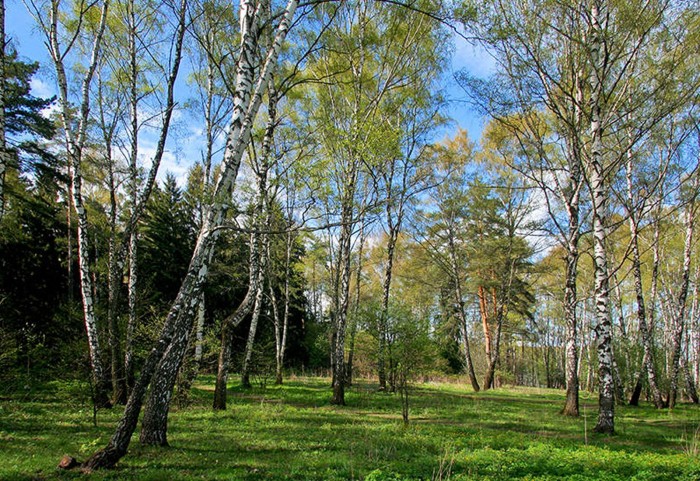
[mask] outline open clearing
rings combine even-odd
[[[108,441],[122,408],[98,412],[95,427],[86,384],[55,382],[2,394],[0,401],[0,480],[86,479],[95,480],[258,480],[271,479],[318,480],[368,479],[373,480],[449,479],[454,480],[664,480],[697,481],[700,477],[700,407],[684,404],[671,411],[655,411],[652,406],[616,408],[616,435],[611,437],[590,433],[597,415],[595,395],[582,392],[583,416],[575,420],[558,415],[565,393],[555,390],[516,388],[474,393],[462,384],[426,384],[415,387],[411,397],[411,423],[403,426],[399,396],[375,392],[375,385],[361,381],[348,390],[346,408],[330,406],[330,379],[293,378],[280,387],[255,388],[247,391],[232,386],[228,411],[211,412],[212,378],[204,377],[195,385],[187,408],[172,407],[169,428],[170,448],[141,447],[135,434],[129,453],[114,470],[85,475],[76,471],[62,472],[55,467],[63,454],[70,454],[81,460]]]

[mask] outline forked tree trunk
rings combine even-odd
[[[251,365],[255,338],[262,307],[264,288],[264,273],[266,261],[263,259],[267,256],[265,253],[261,264],[259,278],[256,286],[254,303],[249,333],[246,344],[244,359],[241,375],[241,383],[244,388],[251,388],[250,377]],[[264,243],[269,243],[265,239]],[[264,237],[268,237],[266,234]]]

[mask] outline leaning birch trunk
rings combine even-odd
[[[603,160],[603,77],[606,67],[605,36],[606,9],[605,0],[594,2],[591,8],[591,52],[593,67],[589,79],[591,91],[591,146],[588,160],[590,189],[592,198],[595,278],[595,306],[596,324],[595,328],[598,359],[599,405],[599,415],[594,431],[609,434],[614,434],[614,394],[612,337],[609,307],[609,285],[607,255],[605,243],[606,235],[607,193],[605,183]]]
[[[243,154],[250,140],[251,129],[271,73],[297,7],[296,0],[289,0],[275,35],[275,41],[266,58],[257,81],[252,77],[253,58],[245,56],[247,48],[242,49],[239,60],[236,83],[236,98],[233,115],[224,153],[221,175],[214,192],[213,202],[201,227],[187,274],[167,318],[159,339],[149,354],[127,403],[123,416],[107,446],[93,454],[82,466],[86,469],[100,469],[112,467],[126,454],[133,433],[136,427],[144,396],[159,363],[168,350],[186,341],[195,313],[197,298],[208,272],[207,264],[213,251],[220,226],[225,216]],[[248,25],[247,17],[253,17],[251,1],[244,1],[241,10],[242,24]],[[255,40],[244,27],[241,38],[245,48]]]
[[[241,383],[244,388],[251,388],[250,377],[251,365],[257,328],[262,308],[265,279],[265,273],[267,261],[269,246],[269,236],[263,233],[263,250],[260,263],[258,269],[253,310],[249,332],[246,344],[244,358],[241,375]]]
[[[268,176],[272,154],[274,134],[277,123],[276,113],[277,97],[272,78],[269,91],[268,113],[269,117],[262,145],[262,165],[256,167],[258,184],[258,198],[255,213],[254,229],[259,231],[270,226],[272,219],[271,209],[268,203]],[[250,388],[250,372],[255,339],[262,306],[266,271],[270,255],[270,235],[266,233],[260,233],[255,236],[260,238],[261,245],[260,260],[255,273],[256,277],[255,298],[249,333],[246,344],[243,364],[241,372],[241,382],[243,387]]]
[[[88,219],[82,196],[82,153],[86,140],[86,132],[90,107],[90,87],[99,61],[109,5],[109,0],[104,1],[101,11],[100,23],[94,41],[90,61],[82,81],[81,94],[77,127],[74,127],[72,104],[69,99],[68,81],[63,61],[67,52],[62,50],[59,41],[58,23],[59,11],[59,2],[55,0],[51,2],[50,24],[41,23],[47,38],[47,46],[55,68],[58,85],[58,99],[61,119],[64,126],[64,132],[70,176],[70,187],[72,200],[78,223],[78,259],[84,320],[88,341],[94,388],[94,403],[100,407],[109,407],[109,384],[103,364],[103,360],[94,310],[93,281],[89,260],[90,244],[88,230]],[[42,14],[36,11],[38,17]]]
[[[109,275],[108,330],[110,339],[113,397],[116,403],[124,404],[127,400],[129,375],[126,367],[127,359],[134,355],[130,352],[122,356],[121,351],[122,338],[118,321],[116,316],[121,302],[121,280],[127,255],[131,255],[130,262],[129,299],[129,324],[126,329],[133,329],[135,320],[136,284],[137,264],[135,252],[138,233],[138,225],[156,181],[158,171],[164,153],[173,111],[175,107],[174,90],[182,56],[182,46],[186,28],[186,0],[179,1],[178,24],[173,46],[174,54],[167,82],[165,107],[155,153],[152,159],[150,168],[142,193],[138,193],[138,169],[136,164],[139,126],[138,117],[138,100],[140,96],[137,85],[138,69],[136,55],[136,24],[135,9],[133,0],[128,5],[129,12],[130,88],[130,125],[132,140],[129,168],[130,174],[130,192],[132,207],[119,243],[114,237],[114,243],[110,246]],[[131,351],[131,346],[127,345],[125,351]]]
[[[249,283],[247,292],[237,310],[222,323],[221,340],[213,405],[214,410],[226,410],[228,373],[232,352],[231,340],[233,329],[255,308],[258,291],[262,291],[263,275],[266,252],[263,252],[262,243],[266,243],[266,236],[259,232],[261,220],[265,207],[268,168],[267,164],[272,145],[272,139],[276,122],[276,97],[272,86],[270,94],[269,109],[270,114],[263,143],[263,156],[265,165],[261,171],[258,180],[258,194],[254,214],[253,231],[250,237],[250,252]],[[253,339],[255,334],[257,318],[251,324]],[[246,344],[250,345],[252,355],[252,341]]]

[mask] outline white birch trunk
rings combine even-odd
[[[589,81],[591,89],[591,145],[589,155],[589,178],[593,209],[593,231],[594,243],[596,338],[598,359],[599,401],[599,412],[597,424],[594,428],[596,432],[614,434],[614,385],[613,372],[612,333],[609,308],[609,286],[606,241],[607,191],[605,183],[605,174],[603,162],[603,117],[604,89],[603,82],[606,74],[607,62],[606,42],[605,38],[607,7],[604,0],[597,0],[592,3],[590,14],[591,28],[591,43],[590,48],[593,65]]]
[[[195,340],[195,347],[194,360],[198,367],[201,363],[203,355],[203,338],[205,318],[206,309],[205,308],[205,294],[202,290],[200,294],[200,299],[198,304]]]

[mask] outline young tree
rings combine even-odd
[[[61,22],[63,16],[59,0],[52,0],[48,5],[40,5],[30,0],[26,5],[41,28],[56,75],[58,86],[59,115],[62,125],[70,179],[70,187],[73,205],[76,211],[78,223],[78,244],[80,279],[84,318],[87,335],[95,389],[95,402],[97,406],[110,406],[108,388],[109,382],[102,352],[94,310],[93,283],[89,258],[90,244],[88,233],[88,217],[83,200],[83,183],[82,168],[83,154],[86,146],[91,97],[90,92],[91,84],[101,56],[102,43],[106,27],[109,0],[105,0],[102,4],[78,5],[77,24],[82,25],[88,14],[99,10],[99,23],[88,33],[82,31],[68,32],[69,41],[64,47],[62,36],[66,33]],[[77,46],[76,39],[86,34],[93,38],[92,46],[89,52],[89,61],[81,78],[80,96],[77,102],[77,114],[73,107],[72,98],[70,94],[66,60]]]
[[[474,161],[475,147],[468,137],[466,131],[460,131],[455,137],[433,147],[433,162],[435,173],[434,188],[428,191],[428,205],[422,215],[423,221],[414,229],[417,233],[424,232],[419,238],[424,250],[449,280],[448,304],[452,306],[459,322],[459,331],[463,347],[464,363],[473,389],[477,392],[481,389],[475,372],[469,340],[470,332],[470,324],[467,311],[465,286],[468,257],[464,248],[465,205],[467,201],[467,196],[471,165]]]

